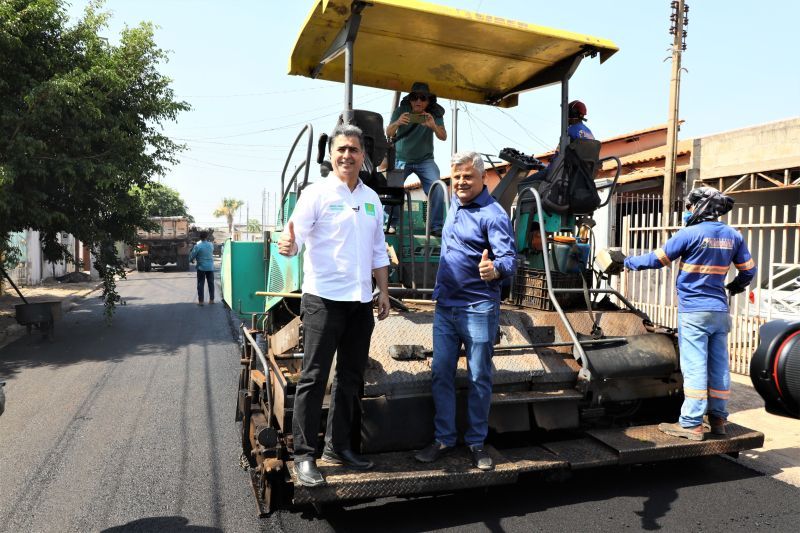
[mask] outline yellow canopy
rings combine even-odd
[[[619,49],[612,41],[454,8],[443,7],[416,0],[369,0],[369,5],[364,8],[354,47],[353,84],[407,92],[414,81],[428,82],[432,92],[441,97],[460,101],[509,107],[517,104],[517,93],[560,81],[565,64],[586,51],[598,52],[602,63]],[[289,74],[311,77],[350,16],[351,0],[316,0],[298,37],[290,59]],[[344,53],[324,66],[316,77],[333,81],[344,81]]]

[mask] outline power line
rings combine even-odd
[[[320,86],[318,87],[313,87],[301,89],[278,91],[233,94],[213,95],[178,95],[177,98],[232,98],[241,97],[262,96],[303,92],[322,90],[332,88]]]
[[[289,128],[294,127],[339,114],[339,111],[307,119],[297,122],[280,126],[279,126],[235,134],[221,136],[197,138],[184,138],[181,140],[190,141],[196,141],[213,140],[234,138],[282,130]],[[368,103],[378,98],[364,100],[363,103]]]
[[[204,125],[180,127],[179,129],[184,129],[188,130],[197,129],[222,128],[235,127],[294,117],[304,114],[323,110],[333,108],[341,109],[341,102],[327,104],[319,107],[307,109],[302,109],[301,111],[286,115],[270,117],[238,123],[224,124]],[[363,95],[365,103],[371,102],[379,97],[383,96],[383,90],[376,90]],[[376,98],[365,99],[368,97],[374,97]]]
[[[276,170],[264,170],[248,169],[228,166],[226,165],[222,165],[198,159],[184,155],[180,155],[181,159],[187,159],[207,165],[215,167],[228,169],[246,172],[265,173],[279,173],[282,171]]]
[[[499,111],[514,122],[518,126],[533,140],[541,145],[544,149],[549,149],[549,145],[540,138],[531,132],[526,128],[510,114],[506,111],[498,107],[494,107]]]

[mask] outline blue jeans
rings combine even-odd
[[[425,193],[427,196],[433,183],[440,179],[440,171],[433,158],[416,163],[410,163],[400,160],[395,161],[395,168],[404,171],[404,179],[414,172],[419,178]],[[434,189],[433,198],[429,198],[429,203],[431,203],[431,221],[430,226],[431,230],[441,230],[443,224],[442,193],[441,188]],[[401,206],[397,206],[393,210],[390,223],[391,226],[398,227]]]
[[[455,378],[460,349],[463,343],[467,358],[469,383],[467,413],[468,427],[463,439],[468,446],[482,445],[488,433],[488,419],[492,390],[492,365],[493,347],[499,320],[499,303],[495,301],[486,301],[464,306],[452,306],[436,305],[433,329],[432,391],[435,407],[435,439],[447,446],[455,446],[457,439]]]
[[[210,302],[214,300],[214,270],[208,271],[198,270],[196,271],[197,277],[197,284],[198,302],[204,302],[204,282],[207,283]]]
[[[730,381],[727,339],[730,328],[730,318],[727,312],[686,312],[679,314],[678,320],[681,369],[684,380],[684,399],[679,420],[681,427],[692,427],[702,424],[704,415],[708,413],[722,419],[727,419],[728,415],[726,408],[730,393]]]

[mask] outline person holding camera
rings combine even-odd
[[[440,171],[434,160],[433,136],[442,141],[447,140],[447,133],[443,122],[444,108],[436,102],[436,96],[430,92],[428,84],[418,81],[413,84],[410,93],[402,99],[400,105],[392,114],[390,123],[386,129],[387,136],[394,140],[396,151],[395,169],[404,170],[404,179],[413,173],[419,177],[425,194],[428,195],[432,184],[440,179]],[[443,223],[443,215],[441,191],[437,189],[428,202],[432,202],[430,230],[434,236],[440,236]],[[395,208],[391,216],[389,233],[394,233],[399,220],[399,208]]]
[[[712,435],[724,435],[730,389],[729,359],[727,339],[730,329],[729,296],[744,292],[756,274],[756,267],[741,233],[718,219],[732,209],[735,200],[710,187],[700,187],[691,191],[686,199],[685,226],[666,241],[663,247],[647,254],[625,258],[624,263],[625,269],[634,270],[661,268],[680,258],[676,283],[678,298],[678,326],[681,370],[684,378],[684,399],[678,423],[659,424],[659,430],[669,435],[697,441],[704,440],[703,416],[707,413]],[[725,280],[732,262],[738,271],[736,278],[726,285]]]

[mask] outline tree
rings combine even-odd
[[[247,233],[255,233],[260,234],[262,230],[260,221],[258,219],[252,218],[247,221]]]
[[[245,204],[240,200],[229,198],[223,198],[221,205],[213,212],[213,217],[225,217],[227,222],[229,235],[233,235],[233,222],[236,211]]]
[[[107,25],[109,15],[100,11],[103,2],[92,2],[78,22],[71,26],[62,0],[3,0],[0,4],[0,194],[0,237],[29,228],[39,231],[47,261],[71,260],[70,252],[57,242],[59,232],[68,232],[92,247],[96,257],[95,265],[104,281],[104,299],[109,319],[119,298],[114,287],[114,275],[124,276],[124,268],[114,254],[113,241],[134,242],[136,228],[146,222],[146,209],[133,189],[147,187],[154,175],[163,174],[167,163],[176,163],[175,154],[182,148],[162,133],[161,124],[190,107],[184,102],[176,101],[168,79],[156,70],[167,56],[154,42],[152,23],[124,29],[116,46],[99,35]]]
[[[149,184],[143,188],[135,187],[134,192],[139,195],[141,201],[144,205],[146,216],[150,217],[165,216],[176,216],[187,217],[192,224],[195,220],[189,213],[185,203],[176,190],[164,185],[155,182]]]

